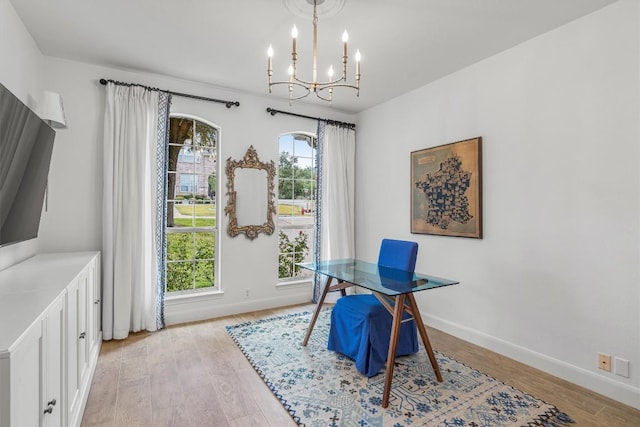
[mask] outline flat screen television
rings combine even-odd
[[[53,129],[6,88],[0,83],[0,247],[35,238],[38,234],[55,134]]]

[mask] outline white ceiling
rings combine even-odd
[[[298,41],[300,77],[310,78],[311,17],[297,17],[284,6],[297,0],[11,0],[12,4],[44,55],[113,67],[157,73],[261,95],[267,95],[266,51],[270,42],[274,49],[274,79],[286,79],[291,49],[290,30],[295,22],[300,32]],[[360,98],[349,90],[335,90],[333,108],[353,114],[409,91],[612,3],[617,0],[327,0],[325,7],[336,1],[346,3],[340,12],[319,17],[318,31],[319,69],[323,76],[331,61],[337,70],[341,63],[341,35],[346,28],[349,32],[350,57],[354,56],[356,47],[362,52],[362,77]],[[280,86],[271,96],[287,97],[286,87]]]

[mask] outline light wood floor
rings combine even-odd
[[[132,334],[127,340],[103,342],[101,351],[82,423],[83,426],[235,426],[239,427],[256,426],[288,427],[296,425],[258,376],[223,328],[227,325],[287,313],[314,309],[312,305],[296,306],[232,316],[202,322],[172,326],[160,332]],[[554,405],[571,416],[578,426],[640,426],[640,411],[436,330],[427,329],[434,349],[536,397]]]

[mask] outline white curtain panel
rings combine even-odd
[[[327,124],[325,129],[322,147],[322,183],[321,233],[322,235],[320,260],[348,258],[353,258],[355,254],[354,229],[355,131],[351,129]]]
[[[156,178],[156,155],[159,94],[141,87],[116,85],[108,82],[106,90],[106,102],[104,124],[104,187],[103,210],[103,339],[125,339],[130,332],[145,330],[153,331],[157,329],[156,316],[158,298],[157,291],[158,259],[154,232],[157,220],[155,204],[157,191]]]

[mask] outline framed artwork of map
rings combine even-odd
[[[477,238],[482,238],[482,180],[481,155],[482,137],[475,138],[412,152],[411,157],[411,233]]]

